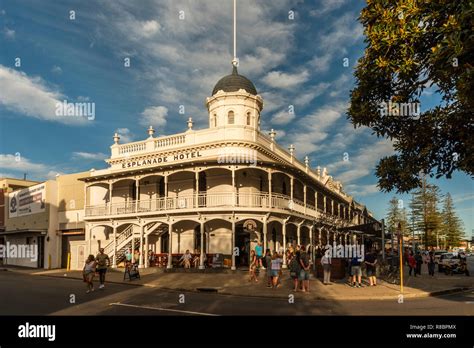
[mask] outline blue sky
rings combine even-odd
[[[44,1],[0,0],[0,176],[22,176],[25,171],[31,179],[42,180],[66,173],[104,167],[114,131],[120,132],[123,142],[147,138],[146,129],[152,123],[160,136],[185,131],[187,117],[193,117],[196,129],[207,127],[207,115],[204,103],[218,79],[231,72],[232,46],[232,0],[203,0],[81,1]],[[286,147],[294,143],[299,158],[309,155],[312,166],[327,167],[330,175],[343,182],[346,191],[368,206],[378,219],[384,217],[388,200],[395,195],[378,193],[373,169],[380,158],[393,153],[391,142],[373,136],[369,129],[353,129],[345,114],[354,80],[352,75],[357,59],[364,53],[363,28],[356,20],[365,2],[360,0],[280,1],[238,0],[238,42],[239,72],[251,79],[264,99],[262,130],[277,130],[277,140]],[[473,212],[474,189],[472,180],[463,173],[455,173],[453,179],[432,180],[445,193],[450,191],[468,234],[474,229]],[[69,102],[86,101],[95,103],[95,120],[59,117],[54,114],[56,102],[65,99]],[[432,89],[425,92],[421,104],[422,110],[435,104],[440,99]],[[130,67],[124,67],[124,58],[130,58]],[[15,58],[21,58],[21,66],[15,66]],[[398,196],[408,204],[409,196]],[[180,106],[184,106],[185,114],[179,114]],[[290,104],[295,113],[288,113]]]

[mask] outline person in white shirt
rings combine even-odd
[[[331,257],[329,251],[330,250],[326,250],[321,259],[321,264],[323,267],[324,275],[324,279],[323,281],[324,285],[331,285],[330,279],[331,273]]]
[[[188,249],[187,251],[186,249],[185,255],[184,253],[180,259],[182,265],[183,264],[184,264],[184,268],[190,268],[191,264],[192,255],[191,254]]]

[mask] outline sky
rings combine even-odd
[[[217,80],[231,72],[232,49],[232,0],[128,0],[54,1],[0,0],[0,176],[23,178],[24,173],[32,180],[46,180],[58,174],[105,168],[114,132],[120,133],[121,143],[146,139],[149,124],[156,128],[155,136],[185,132],[187,117],[193,117],[195,129],[208,127],[208,118],[205,102]],[[264,100],[261,128],[264,132],[275,129],[277,142],[287,147],[293,143],[300,160],[308,154],[311,167],[326,167],[330,175],[343,183],[345,191],[367,206],[379,220],[385,216],[389,201],[394,195],[408,206],[410,195],[382,194],[378,189],[374,169],[380,158],[394,154],[390,140],[375,137],[368,128],[355,129],[346,116],[350,92],[354,86],[353,69],[365,50],[363,30],[357,19],[366,2],[359,0],[325,0],[307,1],[285,0],[238,0],[237,55],[239,59],[239,73],[251,79]],[[474,184],[469,176],[456,171],[452,179],[430,179],[444,194],[450,192],[468,235],[474,230]],[[95,117],[70,117],[57,115],[56,104],[65,101],[94,103]],[[422,112],[440,101],[435,89],[425,90],[421,103]]]

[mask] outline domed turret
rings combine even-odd
[[[212,91],[213,96],[221,90],[225,92],[235,92],[241,90],[239,89],[243,89],[248,93],[253,95],[257,95],[257,91],[253,83],[248,79],[244,76],[238,74],[237,67],[233,65],[233,69],[231,74],[224,77],[219,80]]]

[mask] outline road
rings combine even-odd
[[[406,299],[401,305],[395,300],[381,300],[363,301],[359,300],[345,301],[307,301],[297,298],[293,304],[284,299],[277,299],[253,297],[244,297],[206,293],[163,291],[155,288],[117,284],[108,284],[106,290],[98,290],[86,295],[84,283],[80,280],[27,275],[13,272],[0,272],[0,297],[2,301],[0,308],[0,315],[173,315],[474,315],[474,291],[459,293],[437,297],[430,297],[414,299]]]

